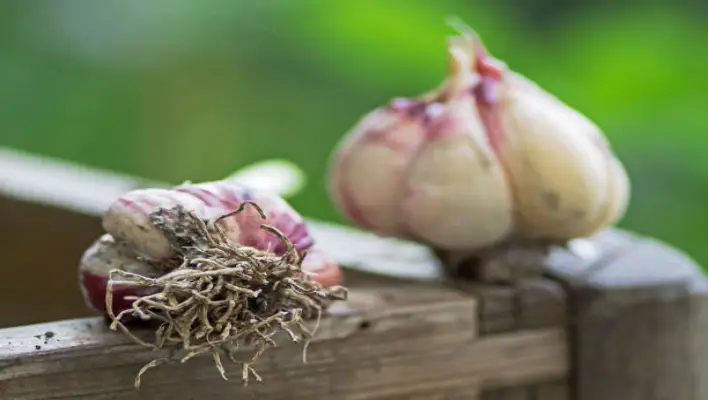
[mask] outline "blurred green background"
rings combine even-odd
[[[323,182],[329,154],[336,142],[362,114],[396,96],[416,95],[440,83],[446,70],[444,40],[451,32],[444,20],[454,13],[477,30],[493,53],[596,121],[605,131],[633,178],[633,201],[622,226],[672,242],[708,266],[705,226],[708,221],[708,162],[704,153],[708,139],[708,53],[706,49],[708,6],[705,2],[514,0],[380,0],[254,0],[250,1],[86,0],[5,0],[0,8],[0,146],[8,146],[174,183],[222,178],[239,167],[264,158],[285,157],[299,164],[310,175],[309,189],[291,201],[307,216],[342,221],[328,201]]]

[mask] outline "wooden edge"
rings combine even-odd
[[[577,399],[636,400],[651,398],[657,400],[692,400],[705,399],[708,395],[708,336],[704,332],[708,324],[708,282],[701,268],[689,257],[677,249],[653,239],[635,237],[614,232],[606,232],[603,246],[613,249],[606,256],[590,262],[576,258],[560,257],[549,268],[549,274],[563,284],[568,292],[571,317],[571,338],[573,345],[575,395]]]
[[[423,296],[402,287],[393,290],[362,293],[332,312],[323,322],[315,340],[308,350],[308,364],[301,363],[297,347],[289,345],[267,351],[257,370],[266,380],[263,384],[246,387],[220,379],[209,357],[199,357],[182,365],[166,365],[150,371],[143,379],[140,396],[158,400],[190,397],[225,399],[240,395],[282,396],[287,393],[298,398],[322,399],[337,398],[385,398],[425,393],[469,393],[479,387],[495,387],[564,378],[568,371],[566,336],[564,328],[539,329],[478,339],[474,298],[439,288],[430,288]],[[0,394],[2,398],[23,399],[37,398],[114,399],[134,399],[133,378],[142,364],[165,355],[134,344],[123,335],[109,330],[102,319],[81,319],[0,330]]]
[[[468,307],[466,313],[473,313],[476,299],[438,287],[400,284],[382,292],[367,287],[351,292],[346,302],[335,302],[330,309],[328,315],[322,318],[315,341],[332,339],[350,335],[355,331],[360,323],[372,327],[377,321],[394,320],[400,314],[412,314],[433,307],[451,307],[456,311],[460,311],[461,304]],[[4,362],[24,357],[32,357],[43,354],[56,352],[73,351],[80,349],[128,345],[132,342],[123,334],[110,330],[103,317],[65,320],[0,329],[0,365]],[[149,330],[136,328],[139,335],[151,335]]]
[[[88,167],[54,158],[40,156],[16,150],[0,147],[0,195],[28,202],[37,203],[68,209],[84,214],[101,215],[113,201],[122,194],[130,190],[147,187],[163,187],[167,184],[147,180],[128,175]]]

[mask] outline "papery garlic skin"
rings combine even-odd
[[[312,239],[302,218],[287,202],[277,196],[255,192],[230,181],[216,181],[206,183],[182,185],[171,189],[145,189],[128,192],[113,203],[104,215],[103,226],[106,231],[118,240],[128,243],[138,255],[154,261],[164,261],[174,255],[174,250],[161,230],[150,223],[150,215],[162,208],[170,208],[179,205],[193,211],[201,218],[206,220],[218,217],[238,209],[244,201],[253,201],[263,210],[267,218],[265,222],[253,207],[248,206],[239,214],[222,219],[219,224],[232,242],[280,254],[286,249],[278,237],[261,229],[260,225],[264,223],[275,227],[290,239],[300,253],[310,248],[313,243]]]
[[[442,250],[470,252],[510,242],[563,243],[574,238],[589,236],[618,221],[625,212],[630,196],[629,178],[623,166],[613,153],[600,129],[590,120],[529,80],[517,74],[489,55],[476,37],[464,36],[452,39],[449,46],[450,74],[440,87],[418,98],[394,100],[388,105],[373,111],[355,125],[335,149],[330,165],[329,186],[331,199],[353,224],[382,235],[415,240]]]

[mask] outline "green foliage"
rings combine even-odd
[[[0,116],[3,123],[0,144],[172,182],[218,179],[243,166],[267,158],[286,158],[298,164],[308,175],[308,189],[291,200],[305,215],[342,221],[329,203],[323,181],[331,148],[362,114],[397,95],[416,95],[438,84],[445,71],[444,39],[452,31],[444,22],[449,15],[458,15],[478,31],[494,54],[599,122],[627,165],[633,180],[634,199],[623,226],[664,239],[689,251],[708,266],[703,221],[708,221],[708,163],[703,161],[707,130],[708,55],[700,38],[705,37],[704,10],[689,10],[677,5],[655,6],[645,2],[574,2],[572,6],[555,2],[424,0],[351,1],[281,0],[240,2],[47,0],[30,2],[15,0],[5,2],[0,11]]]

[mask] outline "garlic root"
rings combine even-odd
[[[110,329],[121,331],[138,344],[156,350],[171,348],[170,357],[154,359],[139,370],[134,387],[140,387],[142,375],[148,370],[169,361],[185,361],[203,354],[212,354],[216,368],[224,380],[228,379],[221,358],[222,353],[261,380],[251,366],[263,352],[278,345],[280,332],[294,342],[304,342],[303,359],[309,341],[313,338],[321,315],[333,301],[347,299],[346,289],[339,286],[326,286],[322,282],[332,283],[340,277],[331,270],[339,268],[325,256],[315,257],[308,267],[295,245],[275,227],[259,224],[259,229],[273,234],[282,241],[285,249],[281,255],[232,242],[224,232],[214,228],[219,220],[232,214],[225,214],[205,222],[200,215],[179,205],[160,209],[149,216],[164,233],[180,259],[180,263],[166,272],[131,254],[130,243],[118,241],[106,234],[84,254],[80,268],[82,291],[89,305],[102,310],[110,321]],[[148,342],[132,333],[127,323],[138,320],[153,323],[154,341]],[[253,352],[246,362],[233,358],[235,349],[247,348]],[[259,206],[252,202],[252,207],[265,218]],[[240,215],[246,209],[239,206],[233,215]],[[314,328],[309,328],[305,321],[315,319]],[[248,375],[243,375],[244,384],[248,383]],[[100,301],[103,296],[106,308]],[[325,276],[321,282],[317,276]]]

